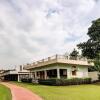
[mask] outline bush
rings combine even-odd
[[[37,81],[40,83],[38,84],[49,85],[60,86],[73,85],[87,84],[90,84],[91,82],[91,78],[73,78],[71,79],[53,79],[41,80]]]
[[[100,74],[98,74],[98,78],[100,82]]]
[[[21,81],[22,82],[28,83],[32,83],[32,78],[22,78]]]
[[[44,79],[39,79],[38,82],[39,84],[48,85],[56,85],[56,79],[50,79],[42,80]]]

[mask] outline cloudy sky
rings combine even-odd
[[[100,17],[100,1],[98,0],[0,0],[0,68],[6,68],[21,64],[23,64],[49,56],[51,56],[55,54],[62,54],[66,52],[71,52],[76,45],[77,44],[88,39],[88,36],[86,35],[88,28],[91,24],[91,21],[96,19]]]

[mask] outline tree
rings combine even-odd
[[[98,56],[94,61],[95,66],[95,70],[100,72],[100,53]]]
[[[94,59],[94,63],[95,65],[94,69],[91,70],[95,70],[100,71],[100,18],[98,19],[94,21],[93,21],[91,26],[88,30],[87,36],[88,34],[89,38],[86,42],[81,43],[77,45],[79,49],[83,50],[82,51],[82,55],[88,58],[93,59]]]
[[[89,58],[93,59],[98,57],[98,55],[100,52],[100,18],[98,19],[94,21],[93,21],[91,26],[88,30],[88,33],[87,34],[89,37],[88,41],[81,43],[77,45],[79,49],[83,50],[82,51],[82,55],[88,58]]]
[[[70,54],[70,58],[74,60],[76,60],[78,56],[79,52],[74,48],[74,49]]]

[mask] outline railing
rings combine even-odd
[[[83,61],[89,61],[87,59],[80,56],[76,58],[74,57],[67,56],[61,55],[53,55],[55,56],[48,57],[48,58],[37,61],[30,64],[25,65],[24,68],[27,68],[31,66],[35,66],[36,68],[37,65],[41,65],[41,64],[55,60],[61,59],[70,60]]]
[[[74,60],[87,61],[87,59],[80,56],[76,58],[77,57],[73,57],[61,55],[56,55],[49,57],[45,59],[40,60],[34,63],[37,63],[35,64],[48,61],[56,59],[63,59],[70,60]]]

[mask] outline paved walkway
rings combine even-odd
[[[27,89],[24,88],[13,84],[7,83],[1,83],[4,85],[8,87],[9,88],[10,88],[12,95],[12,100],[43,100],[41,98]]]

